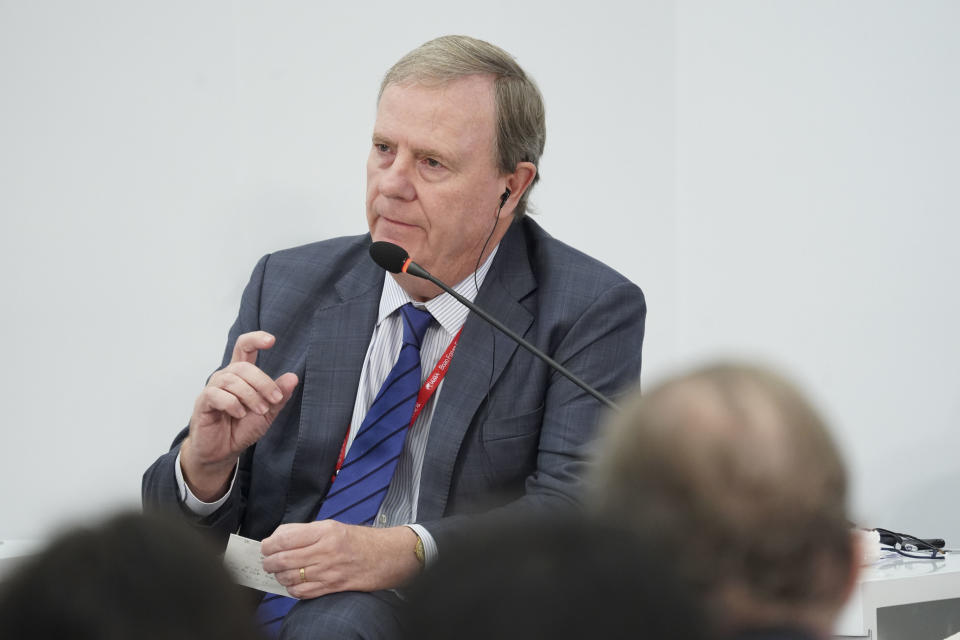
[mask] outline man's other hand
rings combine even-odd
[[[229,365],[213,374],[196,400],[189,427],[189,435],[181,445],[180,458],[184,478],[192,493],[201,501],[210,502],[223,496],[227,490],[231,473],[240,454],[264,435],[274,419],[289,399],[299,382],[295,373],[284,373],[274,381],[255,365],[259,351],[271,348],[275,342],[274,336],[264,331],[244,333],[237,338]]]
[[[414,577],[421,568],[414,551],[418,536],[407,526],[380,528],[344,524],[330,519],[308,523],[280,525],[272,535],[262,541],[261,550],[265,558],[263,564],[264,570],[274,574],[279,582],[286,587],[291,596],[300,599],[314,598],[330,593],[346,591],[372,591],[399,587]]]

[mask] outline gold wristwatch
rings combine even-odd
[[[414,532],[417,537],[417,540],[414,549],[414,553],[422,569],[425,565],[425,552],[423,542],[419,535],[415,530]]]

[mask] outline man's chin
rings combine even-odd
[[[409,241],[401,237],[399,237],[395,234],[381,234],[373,233],[371,236],[373,242],[388,242],[397,245],[401,247],[410,253],[410,247],[413,246]]]
[[[377,242],[387,242],[398,245],[407,251],[416,260],[417,250],[419,247],[419,243],[416,239],[412,237],[412,233],[397,232],[397,230],[377,228],[371,234],[372,241]]]

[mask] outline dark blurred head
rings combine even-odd
[[[596,469],[595,502],[601,513],[617,518],[635,530],[683,552],[682,570],[691,584],[704,593],[720,627],[796,624],[827,631],[843,603],[856,568],[851,532],[846,510],[847,486],[843,462],[820,416],[795,387],[776,374],[753,366],[719,364],[668,381],[642,397],[636,395],[613,420]]]
[[[588,638],[671,638],[680,640],[702,637],[699,614],[672,571],[672,555],[669,550],[649,550],[637,544],[636,536],[613,528],[569,519],[562,521],[525,523],[490,531],[457,549],[445,550],[436,564],[411,589],[406,629],[409,640],[428,640],[454,637],[459,640],[520,639],[581,640]]]
[[[73,530],[56,539],[44,551],[26,561],[0,585],[0,638],[69,638],[77,640],[192,638],[208,640],[257,638],[251,615],[237,586],[232,583],[214,550],[183,523],[153,515],[128,514],[115,517],[100,526]]]

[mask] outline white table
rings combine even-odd
[[[910,637],[920,640],[924,638],[944,638],[960,631],[960,587],[960,552],[952,552],[943,560],[915,560],[898,556],[894,559],[885,558],[873,565],[865,568],[834,630],[836,637],[871,637],[875,640],[899,640],[904,637],[903,629],[915,625]],[[896,607],[877,612],[888,607]]]

